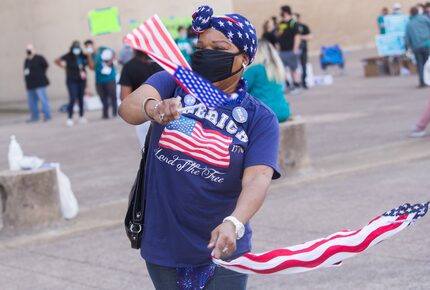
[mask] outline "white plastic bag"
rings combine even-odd
[[[72,219],[78,215],[79,209],[78,203],[76,198],[72,191],[70,181],[68,177],[62,172],[58,163],[51,164],[56,168],[58,183],[60,202],[62,214],[65,219]]]
[[[24,156],[19,162],[20,169],[25,170],[30,170],[39,168],[43,165],[44,161],[44,160],[36,156]]]
[[[21,148],[14,135],[13,136],[12,134],[11,139],[9,146],[8,159],[9,165],[9,169],[13,171],[16,171],[21,169],[20,164],[19,164],[23,157],[23,152]]]
[[[423,76],[424,78],[424,82],[425,84],[430,86],[430,57],[429,57],[424,66],[424,72]]]

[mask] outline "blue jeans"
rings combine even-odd
[[[29,107],[31,114],[31,120],[36,122],[39,118],[39,114],[38,101],[40,101],[44,115],[44,119],[47,120],[51,119],[51,111],[48,100],[46,91],[46,87],[37,87],[39,88],[31,89],[27,90],[28,102]]]
[[[84,113],[84,106],[83,101],[86,84],[86,80],[67,80],[67,82],[66,82],[69,94],[69,98],[68,115],[69,119],[71,119],[73,115],[73,108],[76,101],[78,102],[79,108],[79,113],[80,117],[83,117]]]
[[[425,64],[429,57],[430,52],[430,48],[428,47],[422,47],[415,50],[414,49],[414,54],[416,59],[417,65],[418,74],[419,78],[419,85],[421,86],[425,86],[424,77],[424,68]]]
[[[235,272],[221,267],[217,267],[215,271],[214,277],[208,282],[204,288],[204,290],[245,290],[247,286],[248,275]],[[174,290],[178,289],[176,282],[176,268],[167,267],[155,265],[150,263],[146,262],[147,268],[152,281],[156,290]]]

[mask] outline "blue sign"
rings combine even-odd
[[[405,45],[404,34],[402,33],[390,33],[392,34],[388,34],[380,35],[376,36],[376,43],[378,51],[379,56],[386,56],[401,55],[405,53],[406,51]]]
[[[403,33],[403,35],[406,31],[406,27],[408,22],[408,17],[405,15],[390,15],[384,17],[385,32],[386,34],[397,33]]]

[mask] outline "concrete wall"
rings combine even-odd
[[[209,1],[183,0],[170,1],[166,0],[29,0],[0,0],[0,17],[1,21],[0,30],[1,39],[0,46],[1,55],[0,76],[0,109],[20,103],[25,105],[26,98],[23,77],[23,63],[25,56],[25,45],[30,42],[35,44],[37,50],[46,57],[51,65],[48,73],[51,83],[48,93],[51,99],[62,99],[67,100],[64,71],[54,65],[53,60],[67,51],[72,41],[76,39],[82,41],[91,37],[88,26],[87,13],[91,9],[107,7],[115,5],[119,7],[122,25],[122,32],[114,34],[99,36],[93,38],[97,43],[111,46],[117,49],[121,48],[121,39],[129,30],[129,20],[134,19],[142,20],[156,13],[161,17],[190,15],[197,6],[206,3],[214,7],[216,15],[232,11],[247,15],[259,30],[265,19],[273,15],[279,15],[279,6],[287,4],[291,5],[295,11],[300,12],[305,23],[309,24],[315,37],[310,46],[313,51],[323,44],[339,43],[345,47],[362,47],[369,44],[373,44],[374,37],[377,32],[376,23],[376,17],[383,5],[391,7],[394,2],[402,2],[405,11],[415,4],[415,0],[392,1],[372,0],[292,0],[288,1],[266,0],[213,0]]]

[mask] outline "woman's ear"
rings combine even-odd
[[[247,66],[249,63],[249,59],[247,54],[243,53],[242,56],[243,60],[243,64]]]

